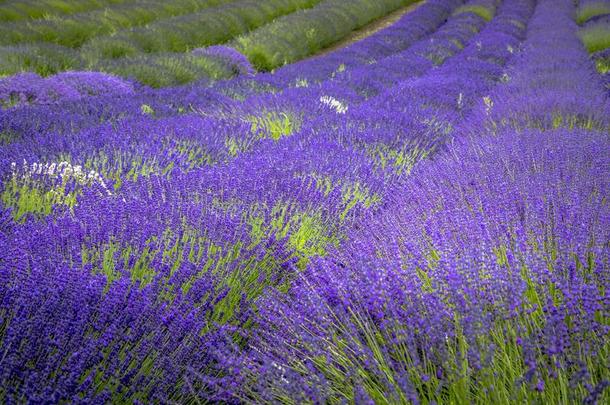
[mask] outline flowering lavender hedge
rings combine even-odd
[[[610,304],[606,295],[610,284],[610,212],[609,93],[583,45],[572,0],[429,0],[395,25],[345,49],[267,73],[253,74],[242,55],[222,46],[195,50],[192,58],[212,56],[240,74],[232,79],[155,89],[99,73],[69,72],[43,78],[31,73],[0,79],[0,99],[9,107],[0,111],[0,401],[9,403],[196,402],[261,403],[606,403],[610,397]]]
[[[134,93],[133,86],[129,83],[116,77],[96,72],[64,72],[45,79],[33,73],[24,73],[5,78],[0,80],[0,105],[4,107],[12,107],[27,104],[51,104],[69,100],[77,100],[83,97],[96,95],[125,95]]]
[[[454,9],[464,2],[460,0],[452,1],[439,0],[431,0],[419,5],[414,11],[407,13],[394,24],[364,39],[330,53],[289,64],[277,69],[274,76],[275,84],[281,80],[282,86],[290,86],[305,85],[311,82],[318,82],[340,74],[350,68],[366,64],[372,64],[385,57],[409,48],[414,42],[431,33],[444,23]]]

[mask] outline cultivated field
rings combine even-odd
[[[610,2],[606,0],[35,0],[0,0],[0,403],[84,403],[547,404],[610,404]]]

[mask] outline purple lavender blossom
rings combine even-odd
[[[43,78],[33,73],[23,73],[0,79],[0,103],[4,108],[36,104],[45,105],[78,100],[84,97],[102,95],[122,95],[133,94],[133,88],[131,84],[117,77],[97,72],[65,72],[52,76]]]

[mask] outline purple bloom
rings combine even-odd
[[[0,79],[0,103],[4,108],[36,104],[42,105],[57,104],[67,101],[79,100],[84,97],[102,95],[122,95],[133,94],[133,87],[122,79],[102,73],[94,72],[65,72],[52,76],[43,78],[33,73],[24,73]]]

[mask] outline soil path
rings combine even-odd
[[[373,21],[360,29],[353,31],[345,37],[337,42],[321,50],[315,54],[304,59],[309,59],[324,55],[342,48],[346,47],[371,35],[383,29],[388,27],[398,21],[405,14],[414,10],[426,2],[423,0],[416,3],[409,4]]]

